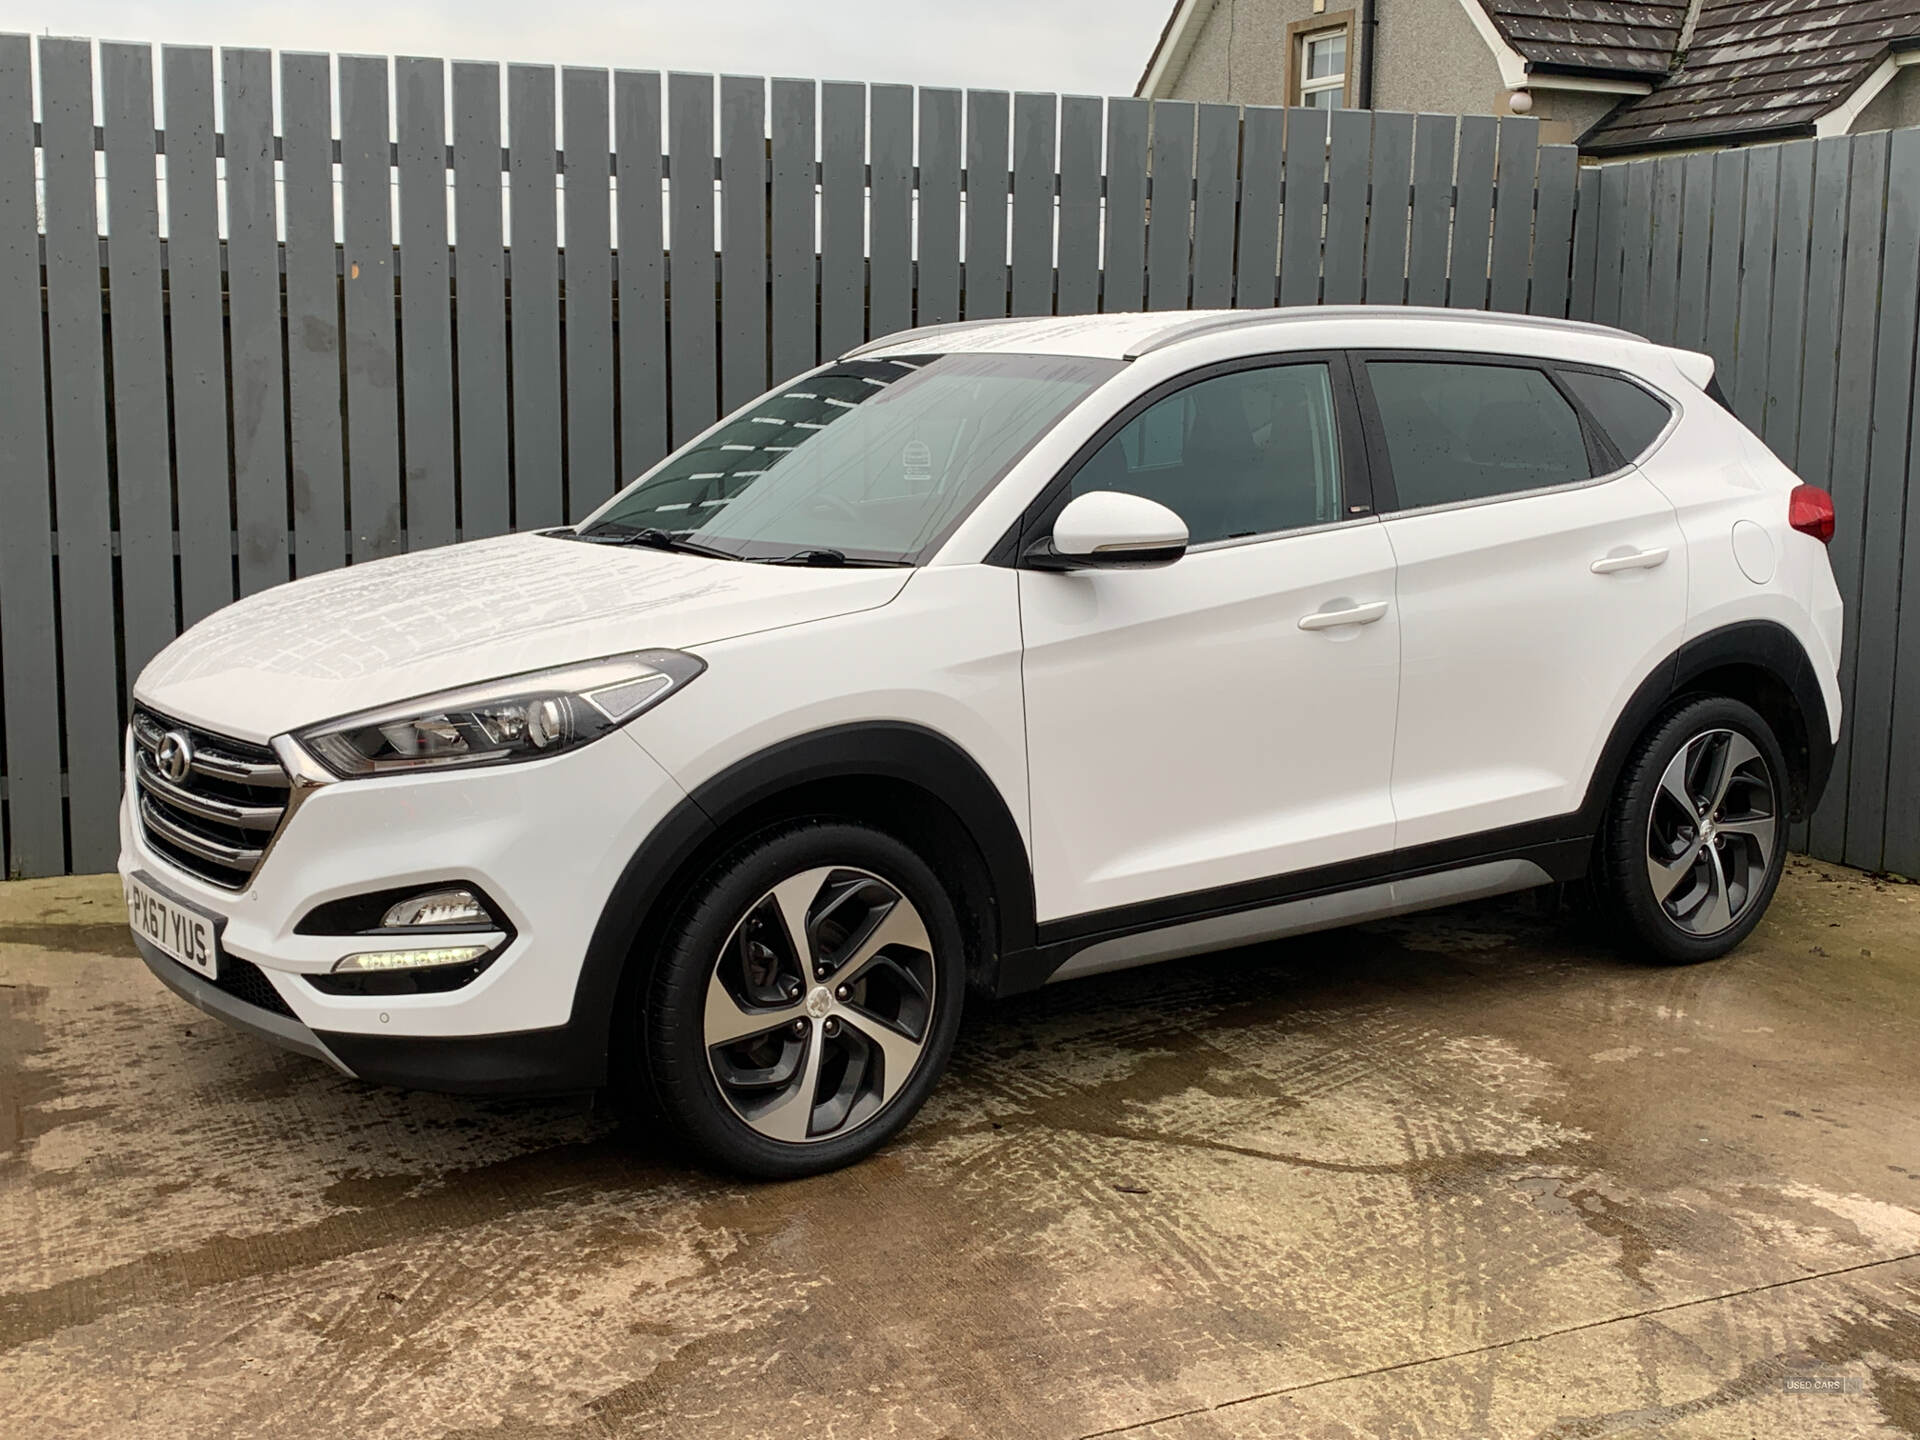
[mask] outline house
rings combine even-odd
[[[1920,0],[1496,0],[1177,0],[1135,92],[1138,96],[1256,104],[1486,114],[1530,113],[1542,120],[1545,140],[1578,143],[1583,154],[1598,159],[1851,133],[1920,124]]]

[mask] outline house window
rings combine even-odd
[[[1350,105],[1351,15],[1318,16],[1290,27],[1288,104],[1331,110]]]

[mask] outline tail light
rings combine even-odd
[[[1835,511],[1831,495],[1823,489],[1804,483],[1797,486],[1790,494],[1789,507],[1789,523],[1792,529],[1815,538],[1824,544],[1831,542],[1835,527]]]

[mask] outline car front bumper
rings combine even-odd
[[[145,841],[131,784],[121,807],[121,875],[135,875],[216,922],[224,974],[211,982],[136,936],[143,959],[174,992],[219,1019],[360,1078],[430,1089],[531,1092],[591,1088],[605,1081],[608,1014],[582,1014],[575,1002],[582,965],[606,904],[631,857],[685,794],[636,742],[623,732],[549,760],[495,768],[339,782],[315,788],[289,815],[245,889],[227,890],[180,868]],[[404,931],[388,940],[298,933],[301,920],[322,904],[372,892],[458,883],[480,887],[512,932],[487,969],[461,989],[434,994],[329,995],[308,982],[350,952],[408,944]]]

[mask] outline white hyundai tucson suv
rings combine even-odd
[[[1632,948],[1664,963],[1719,957],[1754,929],[1779,882],[1789,828],[1821,794],[1838,728],[1841,605],[1824,549],[1833,513],[1718,402],[1710,359],[1588,324],[1414,309],[1334,308],[963,322],[874,341],[729,414],[575,526],[456,545],[307,578],[235,603],[180,636],[138,678],[127,745],[121,869],[138,948],[159,978],[204,1010],[368,1080],[467,1092],[611,1090],[711,1163],[761,1177],[812,1173],[869,1153],[909,1121],[947,1063],[965,999],[1588,876]]]

